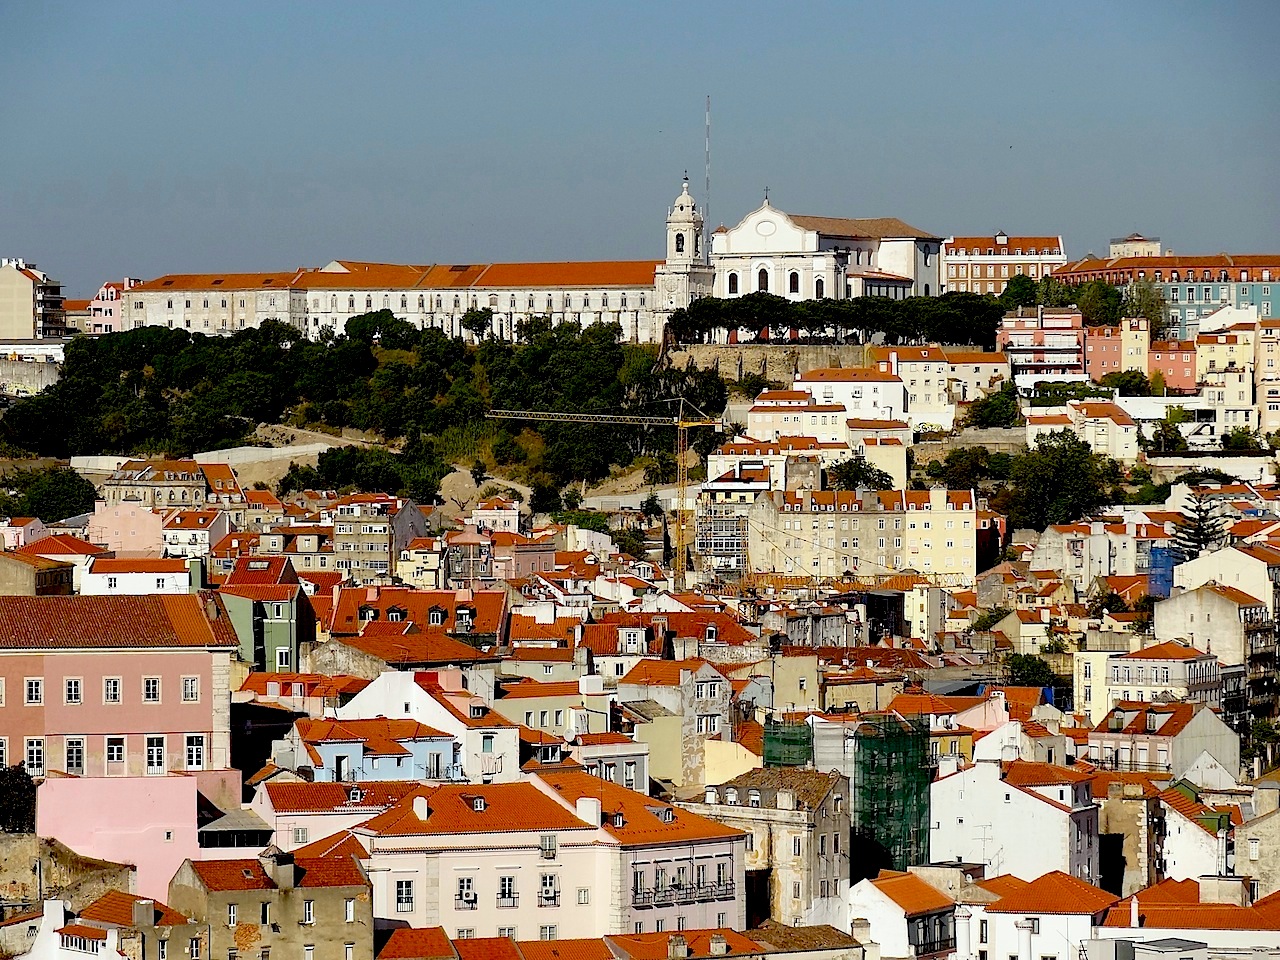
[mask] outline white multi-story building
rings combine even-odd
[[[895,298],[938,295],[941,291],[940,251],[942,239],[894,218],[854,219],[792,215],[772,206],[767,199],[732,228],[719,227],[712,236],[711,263],[714,270],[714,296],[732,298],[755,292],[768,292],[794,300],[880,296]]]
[[[465,335],[460,321],[468,311],[492,310],[492,334],[514,340],[520,321],[544,315],[553,322],[574,321],[587,325],[599,321],[619,324],[625,340],[657,343],[670,313],[711,292],[711,272],[701,245],[702,216],[688,190],[688,180],[667,213],[667,260],[489,264],[393,264],[335,260],[320,268],[274,273],[168,275],[133,286],[124,297],[123,330],[153,325],[226,335],[274,318],[314,336],[325,328],[341,331],[352,317],[384,309],[418,327],[440,329],[452,336]]]
[[[1105,682],[1107,689],[1108,706],[1122,700],[1152,701],[1159,700],[1197,701],[1216,709],[1222,704],[1222,680],[1217,656],[1183,643],[1168,641],[1157,643],[1110,659],[1107,663]]]
[[[815,404],[842,406],[847,418],[863,420],[900,420],[908,413],[909,405],[906,388],[901,377],[894,372],[862,368],[818,368],[796,374],[793,390],[808,394]]]

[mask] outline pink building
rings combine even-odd
[[[6,550],[18,550],[46,536],[48,532],[40,519],[31,517],[0,518],[0,547]]]
[[[1152,377],[1157,372],[1161,373],[1164,379],[1166,388],[1171,392],[1195,393],[1197,389],[1196,360],[1195,340],[1152,341],[1148,357],[1148,368]]]
[[[1085,374],[1085,331],[1081,312],[1075,308],[1020,308],[1005,315],[997,335],[997,350],[1005,354],[1014,376],[1039,374],[1047,377]]]
[[[1096,382],[1109,373],[1120,372],[1123,368],[1122,359],[1123,339],[1119,327],[1113,326],[1085,327],[1085,371],[1089,378]]]
[[[0,597],[0,764],[24,763],[33,777],[56,770],[84,777],[163,776],[172,771],[191,772],[229,768],[230,665],[239,644],[226,611],[214,594],[145,596]]]
[[[121,322],[124,307],[123,302],[124,293],[142,281],[134,278],[126,278],[121,282],[109,282],[102,285],[94,299],[89,301],[85,332],[93,334],[111,333],[122,329]]]
[[[90,542],[106,548],[120,558],[157,557],[162,555],[164,548],[164,517],[146,507],[137,500],[123,500],[113,504],[99,499],[87,527],[87,538]]]

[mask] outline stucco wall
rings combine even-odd
[[[0,393],[13,395],[26,393],[35,394],[57,382],[60,376],[61,365],[56,363],[42,362],[30,362],[0,358]]]
[[[134,882],[135,868],[128,864],[94,859],[80,854],[55,839],[43,838],[35,834],[9,834],[0,832],[0,899],[7,901],[36,901],[42,891],[46,898],[56,897],[69,901],[71,908],[78,911],[110,889],[135,892]],[[38,859],[41,865],[43,888],[34,867]]]
[[[684,369],[691,361],[700,369],[717,368],[724,378],[735,380],[746,374],[762,374],[768,379],[791,383],[796,372],[823,367],[864,367],[864,344],[834,345],[796,345],[792,346],[755,344],[728,345],[718,344],[689,344],[676,347],[667,354],[671,364],[678,369]]]

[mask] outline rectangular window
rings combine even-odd
[[[793,838],[792,848],[793,847],[793,856],[801,856],[801,838],[797,836]]]
[[[542,859],[552,860],[556,858],[557,852],[557,844],[556,835],[550,834],[540,836],[540,855]]]
[[[104,677],[103,702],[107,704],[119,704],[121,701],[121,678],[117,677]]]
[[[348,923],[355,923],[355,899],[349,898],[344,900],[344,921]]]
[[[146,741],[146,773],[151,776],[165,773],[165,741],[163,736],[147,736]]]
[[[158,960],[167,960],[167,939],[160,939],[158,942],[158,947],[157,954]]]
[[[143,701],[147,703],[156,703],[160,702],[160,678],[156,677],[148,677],[143,679]]]
[[[28,738],[25,742],[25,762],[27,773],[31,776],[43,776],[45,768],[45,754],[43,738]]]
[[[26,678],[25,683],[25,703],[28,705],[43,705],[43,678]]]
[[[124,737],[107,737],[105,746],[106,760],[109,763],[123,763],[124,759],[125,745],[125,741]]]
[[[579,905],[586,905],[590,903],[590,888],[578,888],[577,893],[577,901]]]
[[[229,903],[227,906],[227,922],[228,926],[236,926],[238,921],[238,905],[235,903]]]
[[[182,677],[182,700],[187,703],[198,702],[199,698],[199,677]]]
[[[344,955],[343,953],[344,960],[354,960],[354,952],[355,944],[351,942],[344,943]]]
[[[396,880],[396,911],[400,913],[408,912],[412,912],[414,908],[413,885],[413,880]]]
[[[79,737],[65,739],[66,773],[80,775],[84,774],[84,739]]]
[[[200,960],[201,952],[201,942],[199,938],[189,938],[189,956],[190,960]]]
[[[303,900],[303,917],[301,922],[305,924],[312,924],[315,922],[314,911],[314,900]]]
[[[557,929],[556,925],[540,925],[539,939],[545,941],[557,940]]]
[[[205,737],[201,735],[187,735],[185,741],[186,770],[196,771],[204,769],[205,749]]]
[[[82,701],[82,682],[80,678],[66,678],[64,681],[64,703],[71,705],[79,705]]]

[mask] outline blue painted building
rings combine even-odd
[[[299,719],[285,739],[276,745],[273,761],[292,770],[309,768],[316,782],[427,780],[462,780],[460,746],[452,736],[413,720],[378,718],[357,720]]]

